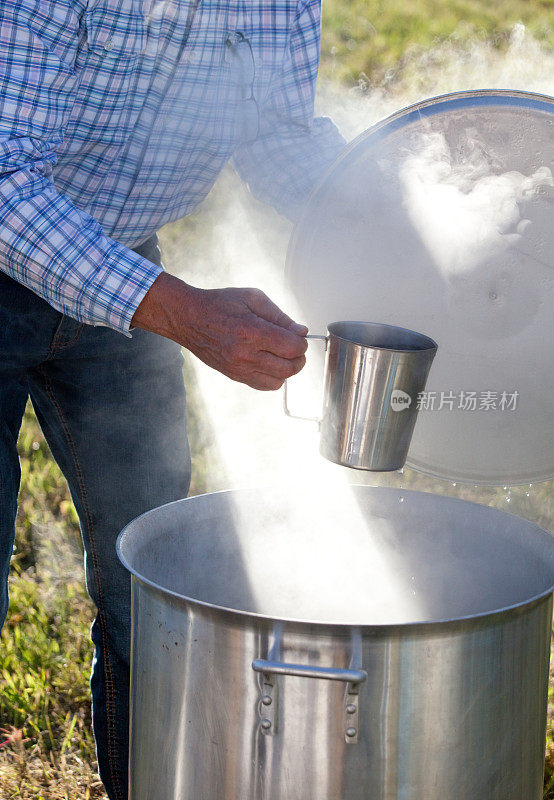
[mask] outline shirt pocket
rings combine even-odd
[[[229,33],[225,42],[225,51],[224,68],[227,72],[229,85],[234,93],[233,98],[236,105],[240,128],[242,132],[239,138],[249,140],[258,136],[260,117],[269,94],[272,79],[278,68],[279,54],[276,50],[273,38],[269,35],[253,29],[247,25],[242,25]]]
[[[141,54],[145,50],[147,41],[147,28],[140,0],[91,0],[84,14],[87,43],[89,51],[96,55],[109,60],[130,59]]]
[[[84,15],[85,36],[84,59],[79,71],[79,89],[72,115],[73,133],[76,141],[84,137],[90,143],[92,139],[108,151],[111,157],[129,137],[142,98],[137,94],[136,87],[142,62],[140,57],[147,44],[147,26],[142,11],[141,0],[90,0]]]

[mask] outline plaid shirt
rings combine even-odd
[[[128,249],[147,239],[160,226],[190,212],[203,200],[229,158],[254,194],[294,220],[317,178],[345,144],[331,120],[312,117],[319,52],[320,0],[0,0],[0,268],[66,314],[82,322],[128,332],[132,315],[161,269]]]

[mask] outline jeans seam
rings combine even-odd
[[[66,419],[53,391],[52,385],[48,376],[39,368],[45,383],[45,390],[53,405],[60,420],[70,451],[76,472],[79,489],[89,531],[90,550],[93,563],[93,570],[97,594],[98,615],[104,648],[103,654],[104,668],[104,675],[106,683],[106,716],[107,720],[108,756],[112,781],[117,797],[123,799],[123,795],[116,765],[115,718],[114,684],[109,655],[108,640],[100,573],[97,553],[94,541],[94,526],[91,515],[83,473],[77,454],[76,446]]]
[[[84,329],[84,324],[80,324],[77,330],[73,336],[70,340],[60,342],[57,348],[56,352],[60,352],[62,350],[75,344],[78,340],[82,334]]]
[[[54,355],[58,347],[58,343],[61,338],[61,330],[63,322],[63,315],[62,315],[58,324],[47,355],[45,361],[50,360]]]
[[[82,334],[84,328],[84,324],[80,324],[77,330],[69,341],[62,341],[62,328],[64,317],[62,316],[55,333],[48,353],[44,361],[49,361],[60,351],[76,343]]]

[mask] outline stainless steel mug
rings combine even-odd
[[[424,390],[430,367],[437,350],[437,344],[427,336],[404,328],[377,323],[353,321],[338,321],[328,324],[328,336],[312,335],[307,338],[324,340],[326,349],[323,406],[322,417],[314,419],[320,426],[320,452],[328,460],[352,468],[374,471],[393,471],[401,468],[405,462],[417,416],[419,394]],[[287,386],[285,382],[284,407],[287,416],[308,420],[292,413],[288,407]]]

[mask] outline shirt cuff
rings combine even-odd
[[[131,320],[142,300],[158,276],[164,271],[162,267],[151,262],[115,241],[105,256],[100,267],[97,268],[91,281],[87,283],[87,297],[83,297],[84,315],[91,325],[109,327],[131,337]]]

